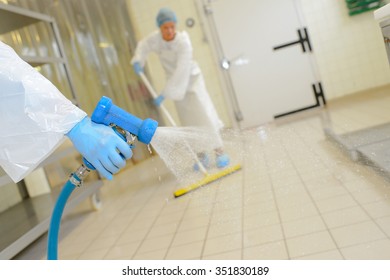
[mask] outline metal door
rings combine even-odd
[[[225,73],[226,81],[231,87],[231,100],[236,118],[239,122],[241,128],[254,127],[268,122],[276,118],[321,105],[320,99],[325,104],[321,83],[318,81],[312,55],[313,51],[307,28],[302,25],[298,0],[203,0],[203,7],[207,17],[210,28],[213,32],[214,46],[219,47],[221,68]]]

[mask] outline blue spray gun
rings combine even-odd
[[[103,124],[112,127],[118,135],[132,147],[136,140],[148,145],[151,141],[157,128],[158,124],[155,120],[149,119],[142,120],[134,116],[112,103],[111,99],[103,96],[97,105],[91,117],[92,121],[99,124]],[[72,173],[69,179],[64,186],[58,198],[53,211],[48,232],[48,253],[47,258],[50,260],[54,260],[58,258],[58,241],[59,231],[62,214],[68,199],[75,188],[81,186],[84,178],[88,175],[91,170],[95,170],[94,166],[84,159],[83,160],[83,164],[78,168],[76,172]]]

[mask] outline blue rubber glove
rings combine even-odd
[[[158,97],[154,99],[154,103],[156,106],[160,106],[161,104],[165,99],[166,98],[162,95],[159,95]]]
[[[133,65],[133,68],[136,74],[139,75],[143,72],[143,69],[139,62],[135,62]]]
[[[132,158],[132,151],[128,144],[116,134],[114,130],[110,127],[92,122],[89,117],[86,117],[81,121],[66,134],[72,142],[76,149],[81,153],[83,157],[91,163],[101,175],[110,180],[114,177],[111,175],[116,173],[126,165],[126,160]]]

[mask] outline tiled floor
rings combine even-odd
[[[114,181],[107,183],[102,190],[103,208],[99,211],[93,211],[87,202],[81,205],[63,220],[59,253],[59,259],[302,259],[390,259],[390,183],[382,176],[360,163],[354,162],[333,143],[326,139],[324,132],[325,126],[338,133],[348,132],[390,121],[390,87],[378,90],[330,102],[326,109],[317,109],[279,120],[272,124],[241,133],[226,132],[227,149],[237,162],[242,163],[242,170],[179,198],[173,198],[172,193],[180,186],[161,160],[156,156],[118,174]],[[20,259],[45,259],[46,235],[15,258]]]

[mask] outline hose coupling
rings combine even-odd
[[[83,183],[84,178],[86,178],[90,172],[91,170],[85,164],[81,164],[81,166],[73,173],[71,175],[69,181],[77,187],[81,187]]]

